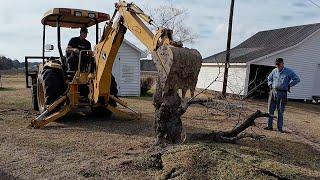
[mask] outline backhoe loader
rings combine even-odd
[[[78,110],[82,107],[90,107],[94,113],[99,112],[106,116],[112,113],[116,116],[126,114],[115,107],[120,105],[131,110],[132,113],[139,114],[117,97],[116,82],[112,75],[112,67],[127,30],[131,31],[151,53],[158,72],[157,90],[154,96],[154,104],[156,111],[156,115],[155,130],[157,134],[157,143],[161,142],[165,139],[173,143],[179,141],[182,128],[180,117],[186,109],[182,102],[180,97],[177,92],[180,88],[184,92],[189,89],[193,91],[196,85],[202,58],[200,54],[197,50],[183,47],[182,42],[174,42],[172,34],[172,30],[160,27],[158,27],[154,33],[149,29],[147,25],[151,25],[155,26],[151,17],[145,14],[136,4],[120,1],[115,4],[115,10],[111,18],[108,14],[99,12],[76,9],[60,8],[54,8],[46,13],[41,21],[44,27],[43,34],[43,61],[39,66],[36,77],[34,74],[32,84],[34,95],[33,99],[38,99],[34,103],[35,109],[39,109],[41,114],[31,121],[30,127],[39,128],[64,116],[72,111]],[[96,44],[93,52],[89,51],[80,51],[78,68],[77,71],[68,71],[66,60],[61,48],[60,31],[61,27],[68,28],[75,28],[88,27],[96,25]],[[45,58],[45,26],[57,27],[59,58]],[[102,22],[106,21],[100,41],[98,39],[98,25]]]

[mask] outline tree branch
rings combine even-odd
[[[266,137],[264,135],[248,134],[249,133],[239,134],[244,131],[249,127],[253,125],[254,125],[254,121],[258,118],[263,117],[269,117],[271,116],[267,113],[263,113],[259,110],[256,111],[256,112],[252,114],[239,126],[230,131],[225,132],[223,131],[216,132],[214,131],[208,134],[194,134],[188,138],[192,140],[199,140],[212,141],[224,143],[235,143],[239,140],[245,138],[251,138],[256,140],[260,140]]]
[[[267,117],[271,116],[267,113],[263,113],[259,110],[257,110],[257,111],[249,116],[250,117],[246,119],[241,125],[230,131],[226,133],[225,132],[225,137],[235,137],[237,136],[243,131],[249,127],[253,125],[254,125],[254,121],[258,118],[263,117]]]

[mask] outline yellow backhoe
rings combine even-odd
[[[155,127],[159,132],[171,127],[165,125],[160,121],[170,121],[170,115],[163,116],[171,105],[177,107],[181,107],[181,99],[177,95],[177,92],[180,88],[184,93],[189,89],[193,92],[195,88],[199,71],[201,66],[201,55],[197,50],[185,48],[180,42],[174,42],[171,30],[160,27],[153,33],[146,24],[155,26],[152,19],[141,10],[138,6],[133,3],[127,3],[123,1],[119,1],[115,6],[115,10],[111,18],[108,14],[99,12],[76,9],[60,8],[55,8],[47,12],[42,19],[43,29],[43,61],[38,67],[37,75],[33,75],[33,96],[35,109],[38,109],[42,113],[32,121],[30,127],[36,128],[40,128],[53,121],[64,116],[70,112],[78,109],[82,107],[90,107],[95,112],[110,115],[111,113],[120,114],[125,114],[115,106],[120,105],[129,109],[134,113],[138,113],[117,97],[116,82],[112,75],[112,70],[113,64],[125,34],[128,29],[131,33],[139,39],[151,53],[158,72],[157,90],[154,99],[154,104],[161,114],[156,115],[156,120],[158,116],[159,123],[155,123],[161,128]],[[96,44],[93,51],[80,51],[78,67],[78,71],[68,71],[66,60],[61,48],[60,31],[61,28],[77,28],[95,26],[96,26]],[[57,27],[59,58],[45,58],[45,30],[46,26]],[[98,39],[99,23],[106,22],[103,29],[103,33],[100,40]],[[169,136],[162,133],[159,137]],[[177,134],[181,133],[180,127]],[[178,100],[173,100],[176,96]]]

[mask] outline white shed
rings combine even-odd
[[[120,47],[119,51],[113,65],[112,73],[114,76],[118,86],[118,95],[121,96],[140,96],[140,59],[146,56],[144,52],[133,44],[128,41],[128,40],[125,39]]]
[[[286,66],[294,70],[299,76],[301,80],[299,84],[292,88],[291,93],[287,94],[289,99],[306,99],[310,100],[315,96],[320,96],[320,23],[314,24],[290,27],[278,29],[259,32],[231,50],[231,56],[227,92],[244,95],[250,95],[260,93],[265,95],[268,90],[266,83],[263,83],[269,73],[274,67],[275,58],[282,57]],[[219,70],[219,64],[221,68],[220,78],[214,83],[208,88],[217,91],[222,91],[222,85],[225,57],[225,51],[204,59],[202,67],[199,76],[197,87],[204,88],[210,84],[217,75]],[[256,90],[252,91],[252,89],[262,82],[262,85]]]

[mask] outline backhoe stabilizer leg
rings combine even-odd
[[[141,114],[141,113],[134,112],[132,113],[126,112],[118,109],[110,105],[109,104],[106,108],[117,116],[124,119],[131,120],[140,119],[142,115]]]
[[[122,106],[128,109],[134,113],[137,114],[139,114],[139,112],[138,112],[130,107],[129,107],[127,103],[116,97],[112,95],[110,95],[110,98],[117,102],[118,103]]]
[[[63,96],[57,100],[53,103],[41,114],[33,120],[32,120],[30,125],[27,127],[40,128],[49,123],[56,120],[57,119],[67,114],[71,109],[69,106],[66,106],[61,110],[57,112],[52,114],[53,115],[48,116],[50,112],[52,112],[55,108],[63,103],[67,98],[67,96]],[[68,111],[66,113],[66,110],[70,110]]]
[[[44,120],[46,116],[47,116],[49,112],[47,108],[44,112],[37,117],[36,116],[35,121],[40,121]]]
[[[117,116],[127,119],[141,119],[142,114],[138,112],[132,108],[128,106],[128,104],[120,99],[112,95],[110,95],[110,98],[115,101],[123,107],[130,110],[132,113],[127,112],[123,111],[120,110],[112,106],[108,105],[106,108],[112,112]]]
[[[65,106],[64,108],[59,111],[54,113],[49,116],[44,118],[44,119],[37,120],[37,118],[31,121],[31,125],[30,123],[29,127],[38,129],[43,127],[49,123],[55,121],[60,118],[64,116],[70,112],[71,110],[72,109],[68,106]]]

